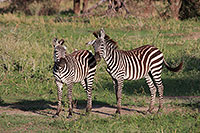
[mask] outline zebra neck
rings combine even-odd
[[[111,55],[112,56],[111,52],[112,53],[114,53],[116,51],[117,47],[116,42],[111,39],[110,40],[106,40],[105,44],[107,45],[104,47],[104,51],[105,51],[103,56],[104,58],[105,59],[109,57],[109,59]]]
[[[114,60],[114,55],[115,57],[116,50],[109,47],[107,47],[105,51],[105,54],[104,59],[106,62],[106,64],[110,64],[111,61]]]
[[[56,63],[56,64],[58,68],[59,69],[63,69],[67,64],[67,62],[65,58],[61,58],[59,62]]]

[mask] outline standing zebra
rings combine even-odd
[[[67,55],[66,52],[66,48],[67,47],[63,46],[64,41],[62,38],[60,41],[55,38],[53,41],[54,51],[54,63],[53,72],[58,91],[58,104],[57,111],[54,117],[58,116],[61,111],[62,107],[61,106],[62,92],[62,88],[64,83],[67,84],[68,88],[68,93],[69,117],[71,117],[73,112],[72,107],[72,88],[74,83],[79,82],[82,84],[87,93],[87,103],[86,112],[90,112],[92,108],[92,86],[94,77],[96,70],[96,61],[92,53],[87,50],[79,50]]]
[[[105,34],[105,32],[102,28],[100,31],[92,33],[98,39],[88,42],[87,45],[92,45],[94,48],[96,55],[100,57],[101,58],[102,56],[107,65],[107,72],[109,73],[113,80],[115,91],[116,91],[117,107],[116,113],[120,113],[121,107],[122,89],[124,80],[137,80],[142,78],[145,77],[147,83],[150,89],[151,95],[151,99],[150,103],[149,108],[147,111],[151,113],[154,108],[155,99],[156,95],[156,87],[158,88],[159,96],[159,108],[158,112],[162,109],[163,101],[163,92],[164,86],[163,88],[161,77],[162,67],[163,61],[165,65],[170,71],[177,72],[182,68],[182,61],[179,66],[175,68],[171,68],[166,62],[164,59],[163,54],[159,49],[153,46],[149,45],[145,45],[135,49],[129,51],[119,50],[117,48],[116,42],[112,40],[109,36]]]

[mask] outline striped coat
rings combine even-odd
[[[69,117],[73,116],[72,115],[72,87],[74,83],[80,82],[83,86],[87,93],[87,103],[86,112],[90,111],[92,107],[92,86],[94,77],[96,70],[96,61],[92,53],[87,50],[82,50],[74,51],[74,52],[70,54],[66,54],[66,48],[67,47],[63,46],[64,40],[60,40],[54,39],[53,43],[54,45],[54,63],[53,72],[58,90],[58,106],[57,111],[55,116],[58,116],[61,111],[61,107],[62,91],[63,84],[67,84],[68,88],[69,112]]]
[[[154,46],[150,45],[145,45],[135,49],[127,51],[122,50],[118,50],[117,47],[116,42],[112,40],[109,36],[105,34],[105,32],[102,28],[100,31],[92,33],[94,34],[94,36],[98,39],[88,42],[87,44],[93,46],[97,57],[101,58],[102,57],[105,61],[107,65],[107,72],[109,73],[113,80],[114,85],[116,92],[117,105],[117,109],[116,113],[120,113],[121,107],[121,100],[122,94],[121,96],[124,79],[125,80],[136,80],[140,79],[144,77],[150,89],[151,93],[151,101],[149,107],[148,112],[152,112],[157,90],[158,88],[159,96],[159,112],[162,108],[163,102],[163,89],[164,89],[161,78],[162,67],[163,63],[170,71],[177,72],[182,68],[182,63],[178,66],[176,68],[172,68],[168,65],[164,59],[163,54],[159,49]]]

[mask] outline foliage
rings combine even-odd
[[[112,16],[123,15],[126,11],[126,16],[131,15],[137,17],[159,17],[163,19],[167,19],[171,18],[178,19],[182,20],[192,18],[198,18],[200,15],[200,4],[199,0],[178,0],[174,1],[168,0],[142,0],[140,1],[136,0],[132,0],[126,1],[126,3],[123,2],[125,1],[115,0],[114,0],[112,5],[111,1],[101,5],[97,4],[98,0],[91,1],[87,2],[87,0],[83,2],[83,8],[82,13],[87,13],[82,16],[93,15],[99,16],[104,15]],[[10,2],[6,2],[4,3],[9,3],[9,6],[5,6],[2,9],[0,5],[0,13],[10,13],[21,12],[27,15],[52,15],[61,13],[62,14],[66,15],[70,14],[74,15],[74,13],[79,15],[80,9],[80,1],[74,1],[75,3],[71,4],[74,2],[67,0],[10,0]],[[77,2],[79,4],[75,4]],[[75,10],[77,7],[77,11]],[[74,10],[73,8],[74,5]]]
[[[180,18],[182,19],[186,19],[196,17],[200,17],[200,1],[198,0],[183,0],[181,9],[180,10]]]
[[[59,8],[60,0],[55,0],[57,1],[53,0],[11,0],[11,2],[9,6],[5,9],[4,8],[4,12],[12,12],[10,13],[18,12],[22,12],[26,14],[27,15],[51,15],[55,14],[59,12]]]

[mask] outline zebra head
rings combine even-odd
[[[64,44],[64,40],[63,39],[59,40],[56,38],[53,40],[54,52],[54,61],[56,62],[60,62],[61,57],[62,58],[65,58],[66,54],[66,47],[62,44]]]
[[[104,51],[105,53],[105,39],[106,35],[104,29],[102,28],[101,27],[100,31],[94,32],[93,34],[96,38],[96,39],[91,41],[85,44],[88,45],[92,45],[94,49],[95,53],[95,56],[99,56],[97,57],[100,58],[104,56],[105,55]]]

